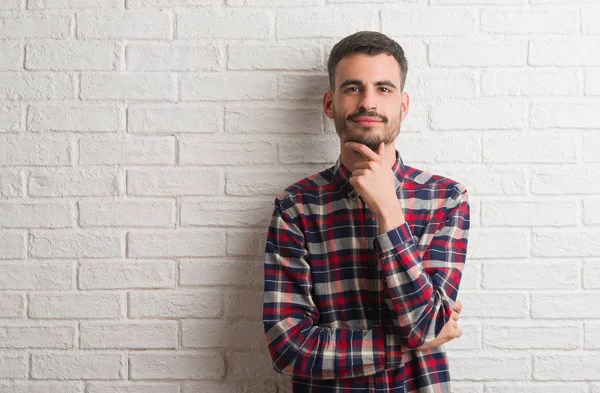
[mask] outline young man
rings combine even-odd
[[[408,69],[403,49],[393,40],[377,32],[360,32],[342,39],[332,50],[328,65],[330,87],[323,99],[324,112],[333,120],[340,139],[341,154],[333,167],[302,180],[289,187],[277,197],[266,244],[265,283],[263,323],[275,370],[292,376],[293,393],[451,392],[447,358],[442,344],[461,335],[457,323],[461,305],[455,301],[466,256],[469,225],[469,207],[465,188],[453,180],[430,174],[404,164],[394,144],[409,108],[409,95],[402,90]]]

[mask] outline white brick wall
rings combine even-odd
[[[327,86],[326,63],[331,46],[345,35],[364,29],[383,31],[403,44],[410,65],[406,87],[412,106],[397,143],[406,163],[459,180],[470,190],[473,229],[459,298],[464,302],[463,338],[448,344],[455,393],[546,392],[600,393],[600,51],[600,0],[0,0],[0,371],[1,393],[282,393],[290,391],[289,379],[272,372],[262,332],[262,254],[273,198],[287,185],[332,163],[339,153],[333,124],[322,115],[320,100]]]

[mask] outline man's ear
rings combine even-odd
[[[333,110],[333,93],[330,89],[324,93],[323,100],[323,108],[325,115],[331,119],[335,118],[334,117]]]

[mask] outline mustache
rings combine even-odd
[[[384,115],[371,111],[361,111],[348,115],[346,120],[351,121],[355,121],[356,118],[363,116],[373,117],[378,118],[382,121],[386,123],[388,122],[388,118]]]

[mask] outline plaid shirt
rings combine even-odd
[[[275,371],[292,376],[293,393],[430,392],[451,392],[447,357],[442,346],[429,350],[415,349],[435,338],[449,319],[456,297],[466,256],[469,225],[469,208],[466,189],[456,181],[406,166],[397,152],[397,160],[392,168],[396,176],[396,191],[405,215],[406,223],[388,232],[379,234],[377,218],[348,181],[351,174],[338,160],[333,167],[295,183],[277,197],[266,244],[263,323]]]

